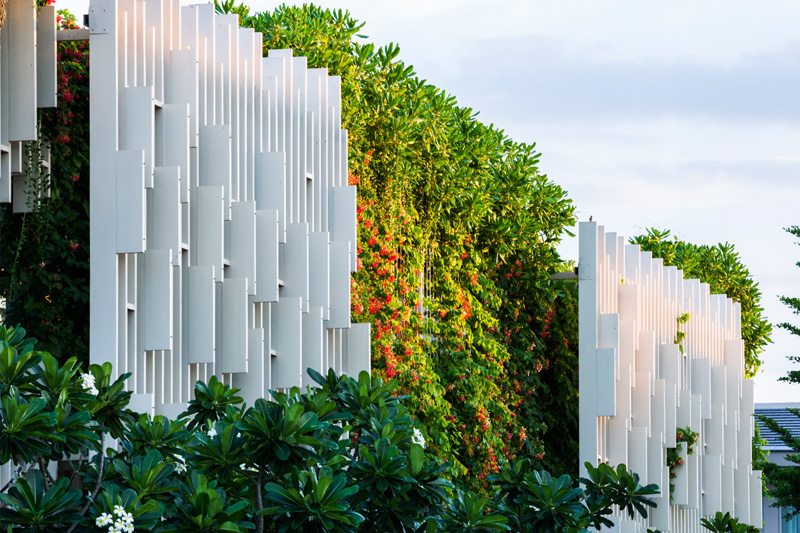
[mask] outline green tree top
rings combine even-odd
[[[780,466],[774,463],[763,463],[763,471],[766,479],[773,487],[767,492],[773,500],[772,506],[780,506],[792,509],[791,516],[797,515],[800,511],[800,467],[800,439],[788,429],[780,426],[774,419],[759,415],[759,420],[768,428],[777,433],[780,439],[794,451],[783,458],[790,463],[786,466]],[[790,308],[795,315],[800,314],[800,298],[794,297],[780,296],[781,301]],[[791,370],[780,380],[792,383],[800,383],[800,370]],[[785,322],[777,326],[786,329],[794,335],[800,336],[800,327],[790,323]],[[791,226],[785,230],[796,237],[800,237],[800,226]],[[800,409],[786,408],[795,416],[800,417]],[[790,360],[796,363],[800,362],[800,356],[789,356]],[[800,267],[800,261],[795,264]]]
[[[724,294],[741,304],[741,334],[745,344],[745,375],[749,378],[755,375],[762,362],[759,356],[767,344],[771,342],[772,326],[764,316],[761,304],[761,293],[750,272],[741,261],[739,255],[729,243],[713,245],[699,245],[680,240],[676,237],[670,238],[670,231],[650,228],[645,235],[636,236],[629,239],[631,243],[640,245],[642,250],[652,252],[654,257],[662,258],[665,265],[675,266],[684,272],[684,278],[694,278],[710,285],[711,292],[715,294]]]

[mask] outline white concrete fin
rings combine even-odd
[[[752,521],[761,514],[760,483],[751,475],[750,450],[752,436],[753,382],[744,379],[744,352],[740,329],[740,306],[723,295],[711,295],[707,284],[683,279],[683,272],[640,250],[639,246],[625,244],[624,238],[592,222],[581,222],[580,226],[579,289],[580,374],[596,377],[580,381],[580,461],[625,463],[649,483],[658,483],[663,490],[646,526],[681,533],[696,533],[700,517],[726,510]],[[693,455],[688,455],[685,443],[681,444],[683,464],[675,468],[675,490],[670,501],[665,449],[678,447],[677,430],[687,428],[700,434]],[[613,382],[615,410],[609,409],[609,384]],[[679,325],[676,318],[689,312],[690,322]],[[624,524],[622,514],[615,514],[620,529]],[[678,339],[679,330],[686,336]],[[615,373],[613,381],[606,376]],[[616,362],[610,363],[615,352]]]

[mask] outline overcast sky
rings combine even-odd
[[[326,0],[319,5],[345,9],[366,24],[362,32],[375,44],[399,43],[401,60],[414,67],[418,75],[454,95],[460,104],[475,109],[483,122],[493,123],[517,141],[535,143],[542,154],[540,170],[568,191],[583,221],[591,215],[608,229],[630,237],[649,227],[668,228],[681,238],[697,243],[732,242],[760,286],[767,317],[774,323],[797,319],[777,300],[780,294],[800,296],[800,248],[781,228],[800,223],[800,39],[800,3],[793,0],[680,0],[659,4],[630,0],[531,1],[419,0]],[[777,329],[756,382],[756,402],[799,401],[800,387],[776,382],[790,367],[785,355],[800,354],[800,340]],[[577,259],[577,241],[571,239],[561,247],[564,257]],[[248,4],[255,12],[273,9],[276,4],[255,0]],[[58,0],[57,7],[75,6],[75,0]]]

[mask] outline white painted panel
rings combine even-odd
[[[279,219],[279,242],[285,242],[286,214],[286,198],[287,194],[286,183],[286,152],[265,152],[260,155],[260,175],[256,176],[255,185],[255,198],[258,210],[277,210]]]
[[[140,318],[140,325],[144,330],[142,350],[172,350],[173,332],[173,268],[172,253],[170,249],[162,250],[147,250],[144,254],[144,277],[145,281],[142,314]]]
[[[659,433],[654,433],[647,439],[647,475],[641,478],[641,484],[656,484],[662,488],[662,481],[666,468],[666,454],[662,444],[662,440],[663,436]]]
[[[323,367],[323,352],[324,332],[322,316],[322,308],[317,306],[311,306],[308,313],[303,313],[302,318],[302,326],[303,330],[302,337],[302,387],[313,386],[315,383],[308,374],[307,369],[311,368],[324,375],[326,373]]]
[[[276,210],[256,210],[256,236],[257,240],[256,255],[256,296],[253,301],[260,302],[278,302],[279,286],[278,227],[278,214]]]
[[[248,282],[247,278],[226,278],[222,286],[222,353],[218,355],[216,362],[218,366],[218,371],[224,373],[244,373],[248,371],[247,359],[248,355],[248,333],[247,306]]]
[[[691,381],[691,389],[693,394],[699,394],[701,397],[701,415],[702,419],[709,419],[711,416],[711,382],[710,363],[708,359],[692,359],[691,364],[691,370],[692,374]]]
[[[688,456],[685,442],[678,452],[680,458],[684,463],[675,467],[675,477],[670,481],[674,486],[674,490],[672,496],[672,504],[677,505],[687,506],[689,502],[688,465]]]
[[[615,416],[616,412],[616,393],[615,350],[612,348],[599,348],[597,351],[597,371],[596,375],[597,385],[597,416]]]
[[[241,389],[240,394],[248,406],[254,405],[255,401],[260,398],[265,398],[266,393],[265,380],[265,372],[270,363],[269,360],[265,360],[265,338],[263,329],[249,329],[248,346],[248,371],[245,373],[232,374],[232,382],[234,387]]]
[[[661,344],[659,347],[659,377],[665,380],[667,387],[671,388],[680,386],[681,376],[681,362],[683,357],[677,344]]]
[[[687,472],[688,498],[687,508],[692,509],[700,509],[700,478],[701,480],[700,469],[701,460],[699,454],[700,452],[696,450],[695,454],[687,456]]]
[[[723,413],[726,406],[726,398],[727,394],[726,385],[726,368],[723,366],[718,366],[716,365],[711,367],[710,371],[711,375],[711,400],[712,406],[719,405],[723,407]]]
[[[657,378],[654,382],[653,394],[651,402],[651,431],[652,435],[660,434],[665,436],[666,432],[666,384],[664,380]]]
[[[631,426],[631,404],[632,378],[630,365],[625,365],[620,368],[620,378],[616,388],[617,401],[616,406],[616,416],[608,420],[607,445],[608,460],[610,464],[628,463],[628,430]]]
[[[331,241],[351,242],[351,249],[355,251],[356,241],[356,210],[357,206],[356,193],[356,188],[353,186],[341,186],[331,188],[331,213],[332,217],[331,228]],[[355,271],[356,267],[355,262],[357,257],[352,257],[350,264],[350,271]]]
[[[180,202],[188,203],[188,194],[190,187],[198,184],[191,184],[190,175],[189,123],[188,104],[169,104],[163,106],[161,112],[161,118],[163,126],[162,148],[163,166],[176,166],[180,168]]]
[[[633,427],[628,434],[629,442],[629,459],[628,468],[633,471],[639,474],[641,479],[648,479],[647,462],[648,464],[648,441],[647,428],[643,427]]]
[[[344,359],[344,372],[352,376],[357,377],[363,371],[371,372],[371,359],[370,355],[371,347],[371,325],[367,323],[352,324],[350,329],[345,331],[347,348]]]
[[[311,306],[318,306],[322,308],[324,321],[329,319],[330,303],[330,244],[328,232],[312,232],[309,236],[309,301]]]
[[[214,274],[218,281],[222,281],[223,253],[224,246],[223,237],[223,205],[224,199],[222,187],[214,186],[202,186],[198,188],[197,207],[197,236],[196,241],[198,265],[210,265],[214,267]]]
[[[255,202],[234,202],[232,206],[230,255],[230,266],[227,275],[233,278],[248,278],[247,292],[252,295],[256,294],[256,257],[257,251]]]
[[[327,326],[329,328],[350,328],[350,272],[349,268],[350,260],[350,248],[348,242],[330,242],[330,281],[331,294],[330,307],[330,317]]]
[[[231,157],[230,126],[225,125],[205,126],[200,130],[199,153],[199,186],[206,186],[214,185],[223,187],[226,206],[225,219],[230,220],[229,209],[231,198]]]
[[[626,280],[626,285],[619,285],[619,318],[620,322],[639,322],[639,286],[632,284]]]
[[[154,395],[150,393],[135,393],[130,396],[130,401],[127,407],[137,413],[154,415],[155,413]]]
[[[676,425],[681,428],[692,427],[691,409],[691,391],[686,389],[681,389],[678,394],[679,398],[679,404],[676,415]],[[693,428],[691,429],[695,430],[698,428]]]
[[[703,434],[705,438],[706,450],[707,454],[723,455],[724,451],[724,430],[723,405],[716,404],[712,406],[712,417],[708,420],[704,420],[703,430]]]
[[[284,247],[284,266],[283,275],[284,286],[281,296],[301,298],[303,312],[307,312],[309,297],[309,232],[307,223],[295,223],[287,225],[287,241]]]
[[[734,462],[727,458],[723,458],[723,463],[721,468],[722,482],[720,487],[721,491],[721,512],[734,514]]]
[[[665,419],[664,424],[665,440],[664,444],[668,447],[674,447],[676,444],[676,431],[678,427],[684,428],[687,426],[678,426],[677,421],[677,387],[670,388],[665,385]]]
[[[740,462],[745,461],[752,447],[752,438],[754,433],[753,424],[753,384],[752,380],[744,380],[742,384],[743,394],[743,398],[740,405],[739,418],[740,418],[739,429],[737,436],[737,456]]]
[[[172,261],[175,265],[179,265],[181,260],[181,215],[180,192],[180,167],[156,167],[154,174],[154,188],[148,191],[148,211],[147,240],[149,249],[158,250],[172,250]]]
[[[143,253],[146,247],[145,179],[144,151],[119,151],[116,155],[116,176],[117,180],[116,195],[116,209],[117,215],[116,234],[116,253]]]
[[[632,393],[632,427],[651,428],[651,393],[653,386],[653,379],[651,374],[646,372],[635,372],[635,383]]]
[[[639,335],[639,348],[636,352],[636,357],[635,372],[647,372],[655,375],[657,370],[656,361],[655,334],[651,331],[641,331]]]
[[[56,9],[54,5],[40,6],[38,11],[37,32],[36,64],[37,72],[37,108],[53,108],[57,106],[57,83],[56,76],[57,68]]]
[[[12,183],[10,162],[12,161],[9,153],[0,149],[0,203],[9,203],[12,199]],[[2,68],[1,63],[0,68]]]
[[[198,128],[197,113],[198,91],[198,60],[196,48],[181,50],[175,49],[170,52],[170,65],[166,72],[165,95],[165,104],[179,104],[183,106],[189,105],[190,129],[189,141],[192,148],[198,146]]]
[[[188,363],[213,363],[215,352],[215,314],[216,304],[214,267],[210,265],[188,267],[188,304],[185,309],[188,316]]]
[[[10,50],[8,57],[9,67],[8,66],[7,88],[9,95],[9,101],[14,103],[8,107],[8,140],[13,141],[35,140],[37,136],[37,93],[36,22],[36,3],[25,0],[8,0],[6,18],[3,28],[3,41]]]
[[[620,346],[619,357],[617,363],[617,367],[614,372],[618,372],[620,366],[627,365],[635,365],[636,341],[636,324],[633,322],[620,322],[619,327],[619,342]]]
[[[12,196],[13,200],[12,205],[12,211],[15,213],[28,213],[33,211],[34,196],[28,189],[28,177],[24,175],[16,175],[11,178],[12,188]]]
[[[762,471],[753,471],[750,475],[750,492],[751,496],[750,501],[750,524],[756,527],[761,527],[762,507],[762,499],[759,497],[762,489]]]
[[[619,315],[616,313],[601,313],[599,317],[598,334],[598,348],[608,348],[618,350],[619,348]]]
[[[721,491],[722,475],[722,457],[717,454],[707,454],[703,456],[702,467],[702,486],[703,490],[702,497],[702,515],[713,514],[722,508],[722,495]]]
[[[145,188],[153,188],[153,164],[155,133],[155,125],[153,95],[153,87],[130,87],[122,90],[122,98],[120,102],[120,150],[140,150],[144,151],[145,177]]]
[[[289,388],[300,385],[302,381],[301,376],[303,372],[302,363],[302,303],[299,297],[283,298],[273,306],[276,312],[276,326],[274,333],[277,354],[272,361],[272,389]]]

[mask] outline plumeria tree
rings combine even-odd
[[[534,471],[528,459],[500,466],[499,473],[490,477],[488,497],[454,485],[456,471],[429,451],[426,432],[403,405],[407,396],[396,396],[398,381],[385,382],[364,372],[357,378],[308,371],[318,386],[277,393],[246,407],[235,390],[213,378],[208,383],[198,382],[188,409],[176,420],[129,411],[130,393],[122,389],[127,373],[112,381],[111,365],[91,365],[84,373],[74,358],[61,365],[48,353],[35,350],[35,342],[20,328],[0,328],[0,464],[12,464],[15,476],[0,492],[0,525],[10,531],[51,532],[94,531],[110,532],[280,532],[563,531],[607,523],[613,507],[646,517],[656,486],[641,487],[637,476],[624,468],[588,467],[589,477],[576,482],[569,476],[552,477],[548,472]]]

